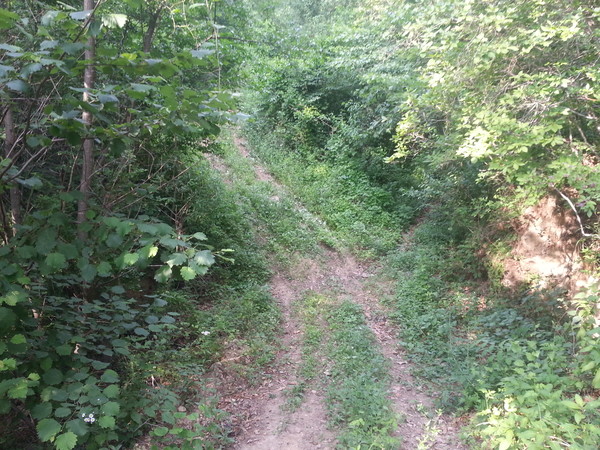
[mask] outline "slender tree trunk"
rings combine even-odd
[[[89,134],[85,136],[83,143],[83,154],[81,174],[80,189],[82,196],[78,203],[77,223],[80,225],[86,221],[86,214],[88,210],[91,190],[91,183],[94,161],[94,139]],[[95,81],[95,69],[93,61],[95,57],[95,38],[91,35],[88,39],[84,57],[88,62],[84,71],[84,88],[93,90]],[[88,129],[88,131],[92,124],[93,116],[89,111],[84,111],[82,115],[82,119]],[[95,0],[84,0],[83,5],[84,10],[94,11],[95,4]],[[90,102],[90,96],[88,92],[84,92],[83,97],[83,102]],[[79,235],[80,239],[86,239],[86,233],[80,228]]]
[[[151,51],[152,45],[153,40],[156,29],[161,14],[162,12],[163,6],[162,4],[157,6],[157,10],[151,15],[148,25],[148,29],[144,35],[143,42],[143,52],[148,53]]]
[[[7,237],[14,235],[14,226],[19,224],[21,220],[21,194],[19,186],[14,184],[9,188],[10,210],[10,221],[5,219],[4,227]],[[16,140],[16,135],[12,110],[11,105],[7,105],[3,123],[5,131],[4,154],[6,158],[11,158],[13,155],[13,151]]]

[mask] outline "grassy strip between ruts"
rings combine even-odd
[[[308,388],[315,385],[319,379],[319,374],[324,372],[325,360],[325,356],[323,353],[323,344],[326,334],[326,327],[322,319],[322,312],[323,300],[328,300],[322,297],[313,295],[308,297],[297,303],[297,307],[295,312],[298,316],[303,328],[302,351],[302,360],[298,370],[298,383],[287,392],[288,399],[285,407],[290,411],[294,411],[300,407],[304,400],[304,396]]]
[[[337,302],[323,295],[313,294],[306,299],[303,312],[309,319],[305,322],[304,361],[301,371],[306,379],[316,376],[316,371],[319,366],[313,351],[319,348],[323,336],[329,336],[324,346],[329,368],[325,370],[327,407],[332,425],[341,429],[338,439],[341,448],[364,449],[387,449],[398,448],[400,442],[389,434],[397,427],[398,418],[394,412],[388,396],[389,386],[387,362],[377,348],[373,334],[366,324],[361,308],[350,301]],[[319,320],[319,316],[326,319],[326,323]],[[327,327],[319,331],[318,327]]]

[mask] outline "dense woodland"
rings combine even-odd
[[[279,327],[278,310],[268,291],[269,264],[305,251],[311,238],[327,246],[348,248],[360,258],[380,265],[386,277],[394,280],[394,295],[386,304],[417,374],[438,393],[440,409],[465,418],[465,441],[474,448],[593,449],[600,447],[600,361],[597,269],[600,256],[600,8],[595,0],[253,0],[208,0],[197,3],[173,0],[51,1],[7,0],[0,7],[0,114],[3,146],[0,161],[0,448],[130,448],[137,442],[150,442],[158,448],[221,448],[233,443],[215,393],[203,388],[202,377],[233,340],[246,348],[253,368],[273,363]],[[519,216],[548,197],[572,219],[564,237],[577,249],[579,284],[533,276],[509,287],[503,282],[505,261],[519,236]],[[253,186],[229,185],[208,164],[211,155],[227,159],[233,133],[245,135],[256,157],[331,231],[309,238],[310,229],[297,229],[292,203],[274,209]],[[340,448],[394,448],[387,417],[358,417],[340,412],[337,426],[353,428],[340,438]]]

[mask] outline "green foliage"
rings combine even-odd
[[[180,268],[187,268],[197,274],[204,274],[214,261],[213,254],[197,241],[206,239],[201,233],[191,236],[177,235],[170,226],[141,217],[135,220],[119,217],[97,217],[85,223],[86,231],[95,236],[94,240],[82,241],[73,237],[74,229],[63,212],[50,210],[36,213],[8,245],[1,247],[3,258],[0,281],[5,293],[0,299],[3,318],[0,375],[0,414],[14,422],[22,420],[23,411],[28,411],[37,422],[37,433],[42,442],[52,441],[57,448],[73,448],[75,444],[93,448],[100,447],[121,438],[117,426],[132,421],[140,428],[145,420],[135,411],[139,401],[132,404],[122,390],[127,372],[125,361],[152,348],[156,352],[164,340],[160,337],[173,330],[177,313],[165,311],[166,302],[158,296],[136,292],[139,279],[153,277],[159,281],[180,277]]]

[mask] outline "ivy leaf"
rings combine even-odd
[[[37,425],[36,427],[39,437],[42,442],[46,442],[52,439],[59,433],[61,429],[61,425],[57,421],[53,419],[42,419]]]
[[[72,450],[76,446],[77,442],[77,436],[72,432],[68,432],[60,435],[55,440],[54,444],[57,450]]]

